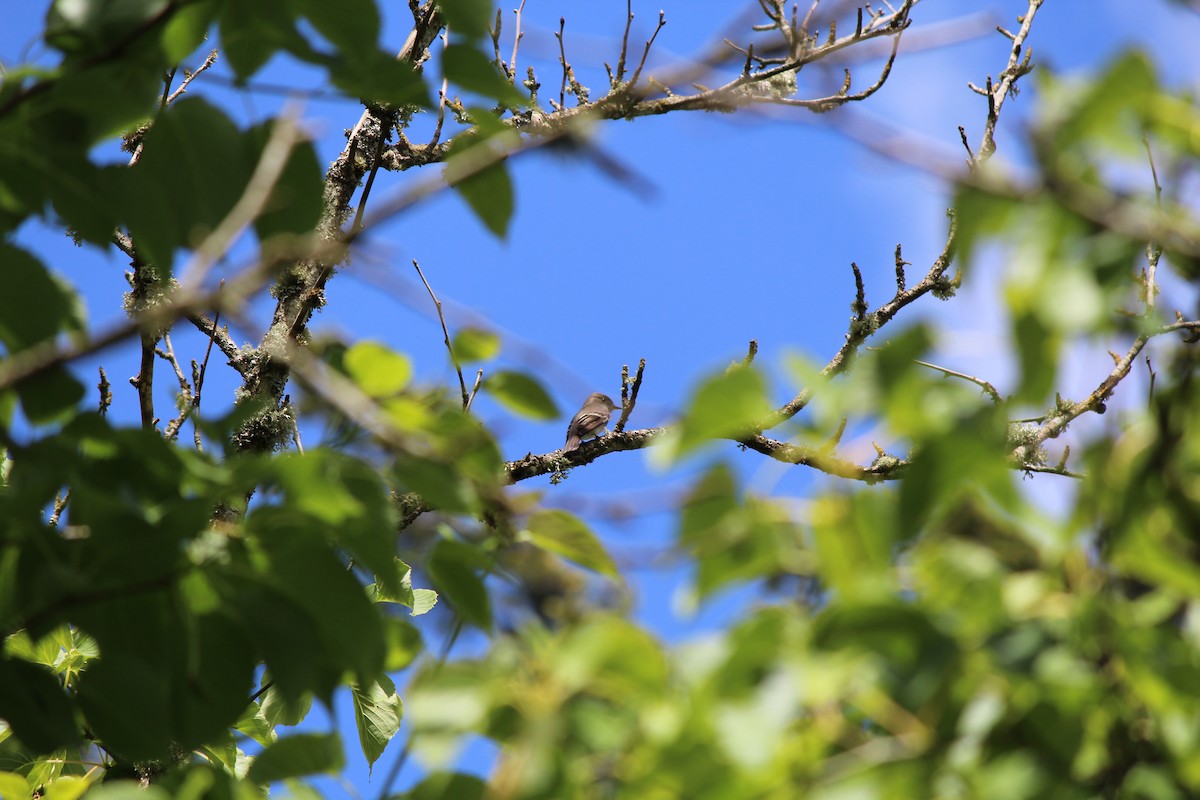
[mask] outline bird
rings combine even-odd
[[[597,437],[605,433],[612,411],[621,409],[620,405],[614,403],[610,397],[602,393],[594,393],[588,396],[579,412],[573,417],[568,427],[566,441],[562,451],[567,452],[577,450],[583,439]]]

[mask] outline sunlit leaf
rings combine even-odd
[[[348,349],[345,355],[344,362],[347,371],[364,392],[373,397],[386,397],[399,392],[407,386],[412,376],[412,368],[410,360],[405,356],[392,350],[381,343],[369,341],[357,343]]]
[[[398,733],[403,715],[403,704],[391,679],[382,674],[376,681],[369,685],[352,687],[356,724],[363,753],[370,769],[382,754],[388,743]]]

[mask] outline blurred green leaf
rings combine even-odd
[[[442,62],[444,75],[448,80],[464,89],[513,106],[518,106],[525,100],[512,84],[502,75],[494,62],[474,47],[459,44],[448,46],[444,52]]]
[[[501,345],[499,337],[493,332],[477,328],[466,327],[458,330],[453,339],[452,347],[455,355],[460,362],[465,363],[493,360],[499,353]]]
[[[443,0],[439,5],[445,17],[446,23],[451,27],[452,31],[466,36],[478,38],[488,34],[494,10],[491,3],[486,0]]]
[[[537,511],[529,518],[525,532],[532,543],[543,549],[561,556],[583,567],[615,580],[620,581],[620,573],[615,563],[596,536],[582,520],[566,511],[553,509]]]
[[[63,331],[80,331],[84,324],[84,309],[81,300],[67,283],[56,276],[27,251],[5,243],[0,243],[0,263],[4,264],[5,291],[0,294],[0,340],[10,352],[15,352],[50,338]]]
[[[263,750],[251,763],[247,777],[253,782],[263,784],[309,775],[338,772],[344,765],[344,757],[340,740],[334,734],[295,734],[280,739]]]
[[[302,40],[296,29],[295,7],[289,3],[251,3],[247,4],[222,4],[220,20],[221,53],[227,58],[238,80],[246,81],[265,65],[279,49],[303,50],[299,45]]]
[[[487,784],[477,776],[464,773],[452,773],[438,772],[426,777],[405,796],[410,800],[483,800],[487,795]]]
[[[714,439],[743,437],[753,433],[754,425],[763,421],[772,410],[767,400],[765,383],[761,375],[751,367],[739,365],[706,378],[692,393],[687,411],[679,428],[678,439],[670,443],[673,453],[677,457],[693,452]]]
[[[478,499],[473,487],[457,464],[426,458],[405,455],[397,458],[392,467],[400,485],[404,490],[417,493],[427,504],[447,512],[470,512],[478,506]]]
[[[124,200],[131,234],[138,243],[139,253],[145,260],[164,270],[170,270],[176,250],[197,245],[231,210],[247,185],[252,168],[248,154],[253,151],[251,140],[243,135],[223,112],[203,99],[185,96],[162,112],[146,134],[141,158],[129,172]]]
[[[20,798],[32,794],[33,788],[29,787],[24,777],[14,772],[0,772],[0,797],[5,797]]]
[[[511,412],[536,420],[552,420],[560,416],[557,406],[541,384],[527,374],[511,371],[497,371],[486,377],[482,387]]]
[[[23,660],[0,657],[0,718],[7,722],[18,739],[28,748],[38,754],[45,754],[64,746],[73,745],[81,739],[81,734],[75,722],[73,706],[61,686],[48,670]]]
[[[440,595],[468,622],[484,630],[490,630],[492,623],[492,613],[490,600],[481,573],[489,562],[481,551],[456,541],[441,539],[435,546],[430,556],[427,568]]]
[[[379,9],[373,0],[346,0],[333,4],[317,0],[295,0],[295,8],[304,15],[317,31],[335,46],[351,55],[361,49],[375,47],[379,35],[380,19]]]
[[[45,424],[63,421],[73,410],[84,396],[84,390],[65,367],[53,367],[17,384],[17,393],[20,400],[22,409],[29,421],[35,424]]]
[[[863,493],[853,495],[829,494],[814,501],[810,516],[822,580],[842,598],[849,602],[892,595],[896,590],[893,574],[893,561],[897,539],[894,527],[896,515],[894,494],[880,490],[869,494]]]
[[[118,42],[122,42],[159,17],[172,10],[168,0],[126,0],[120,3],[104,2],[100,0],[56,0],[47,11],[45,36],[47,43],[68,55],[82,57],[108,51]]]
[[[1109,144],[1121,142],[1120,135],[1131,149],[1139,144],[1140,132],[1137,116],[1127,114],[1132,110],[1145,108],[1156,99],[1157,82],[1152,64],[1145,54],[1135,51],[1128,51],[1113,61],[1080,92],[1077,87],[1061,95],[1062,103],[1046,104],[1053,122],[1055,149],[1070,148],[1082,143],[1092,147],[1098,142]]]
[[[261,214],[254,219],[254,226],[260,242],[266,242],[275,236],[290,234],[301,235],[310,232],[317,223],[324,207],[323,188],[323,174],[314,145],[309,141],[302,141],[295,144],[287,156],[287,162]],[[272,124],[262,124],[247,131],[248,160],[256,165],[263,156],[272,132]]]
[[[344,363],[350,377],[371,397],[380,398],[395,394],[403,390],[408,384],[412,375],[411,361],[405,356],[395,352],[382,343],[369,341],[357,343],[348,349],[345,355]]]
[[[505,238],[514,208],[514,191],[504,163],[495,163],[476,171],[470,163],[464,167],[472,172],[464,177],[456,177],[462,164],[452,160],[447,162],[447,179],[469,205],[479,219],[496,236]]]

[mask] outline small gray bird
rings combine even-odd
[[[570,422],[563,451],[568,452],[578,449],[583,439],[597,437],[605,433],[612,411],[621,409],[620,405],[615,404],[610,397],[601,393],[592,393],[586,400],[583,406]]]

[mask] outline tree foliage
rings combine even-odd
[[[478,1],[411,2],[412,30],[398,55],[381,45],[381,12],[373,1],[222,4],[213,0],[57,1],[48,10],[43,37],[58,63],[7,66],[0,88],[0,256],[0,443],[0,795],[6,797],[258,797],[270,786],[344,768],[337,730],[289,730],[348,688],[363,754],[374,765],[397,734],[429,769],[410,797],[1188,797],[1200,792],[1200,668],[1196,347],[1198,320],[1186,312],[1200,264],[1188,179],[1198,154],[1200,107],[1162,82],[1146,55],[1128,52],[1083,84],[1035,74],[1027,41],[1042,0],[1029,0],[987,85],[980,140],[957,170],[943,253],[916,269],[895,249],[895,292],[873,307],[858,266],[844,343],[823,366],[793,360],[794,393],[781,402],[750,354],[698,385],[678,425],[634,428],[645,364],[626,376],[614,433],[580,447],[508,461],[470,407],[480,391],[517,415],[554,419],[559,411],[535,375],[489,368],[499,341],[484,329],[442,330],[461,396],[414,383],[412,358],[381,343],[314,340],[307,325],[360,236],[449,186],[491,231],[503,237],[513,212],[512,159],[553,147],[625,176],[587,138],[593,122],[695,110],[731,112],[766,103],[824,113],[869,99],[885,82],[918,3],[830,18],[760,1],[760,25],[698,65],[651,76],[645,48],[625,35],[602,95],[592,98],[563,47],[557,93],[517,66],[521,37]],[[758,585],[762,601],[718,635],[673,648],[587,593],[591,585],[622,582],[622,569],[584,519],[512,492],[510,485],[652,446],[666,464],[685,461],[717,439],[740,445],[702,469],[678,512],[676,547],[695,563],[695,595],[705,603],[730,586]],[[934,323],[894,324],[913,303],[952,298],[998,252],[1005,258],[1004,299],[1016,376],[1006,397],[987,380],[933,364]],[[248,125],[204,93],[205,71],[220,56],[245,92],[272,58],[301,61],[365,109],[328,167],[288,108]],[[63,228],[84,248],[116,248],[131,259],[124,322],[105,329],[86,321],[78,289],[18,239],[30,219]],[[762,457],[833,476],[797,516],[787,501],[744,486],[731,462]],[[141,344],[136,410],[117,415],[104,371],[92,401],[78,363],[125,340]],[[1006,101],[1036,77],[1029,169],[1017,171],[992,158]],[[466,660],[426,651],[421,615],[443,602],[463,625],[490,633],[488,652]],[[882,42],[880,71],[805,97],[796,74]],[[1057,394],[1069,354],[1117,343],[1082,399]],[[899,443],[863,464],[843,454],[845,429],[871,422]],[[454,771],[457,748],[470,735],[495,741],[500,753],[486,779]],[[519,588],[539,614],[508,630],[497,627],[498,582]],[[246,320],[264,295],[273,302],[260,342],[239,345],[221,320]],[[1072,484],[1069,511],[1051,515],[1027,488],[1030,478]],[[1113,394],[1143,360],[1152,374],[1150,397],[1116,406]],[[170,341],[183,326],[201,331],[208,347],[187,372]],[[207,398],[205,378],[224,359],[239,385],[233,398]],[[1053,459],[1046,447],[1084,417],[1106,421]],[[337,433],[319,448],[300,446],[301,410]],[[157,416],[155,378],[180,386],[170,420]],[[424,174],[388,195],[385,174],[421,168]]]

